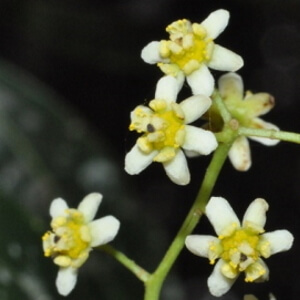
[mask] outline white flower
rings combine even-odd
[[[73,289],[77,280],[77,271],[87,259],[92,248],[105,244],[113,240],[118,232],[120,223],[114,216],[107,216],[93,221],[93,219],[102,200],[102,195],[98,193],[91,193],[82,200],[77,209],[69,208],[67,204],[63,199],[59,198],[53,200],[50,207],[50,214],[52,218],[51,225],[52,230],[45,233],[42,238],[43,242],[44,256],[53,258],[54,263],[60,267],[56,281],[56,285],[59,293],[65,296],[69,294]]]
[[[193,96],[185,100],[178,104],[176,102],[177,95],[180,85],[174,77],[170,76],[166,76],[158,81],[155,95],[155,99],[149,103],[150,108],[142,105],[138,106],[131,114],[131,123],[129,129],[144,134],[138,139],[136,144],[126,156],[125,161],[125,169],[130,175],[138,174],[154,161],[162,163],[167,174],[174,183],[181,185],[185,185],[189,183],[190,179],[190,175],[186,160],[181,147],[190,154],[195,153],[205,155],[210,154],[217,146],[217,142],[213,133],[187,124],[197,120],[208,109],[211,104],[211,100],[207,96],[201,95]]]
[[[218,85],[219,93],[223,101],[233,118],[237,120],[239,125],[250,128],[280,130],[277,126],[261,119],[260,116],[264,115],[270,111],[274,107],[275,103],[274,97],[267,93],[259,93],[253,94],[249,91],[244,94],[243,80],[237,73],[227,73],[219,78]],[[229,152],[229,158],[236,170],[243,171],[247,171],[251,166],[251,155],[250,146],[248,140],[245,136],[239,136],[233,144]],[[216,105],[212,105],[208,113],[209,117],[209,124],[213,131],[217,131],[222,130],[223,124]],[[277,144],[280,140],[258,137],[249,137],[249,138],[267,146],[272,146]]]
[[[185,19],[176,21],[169,25],[166,29],[170,36],[170,40],[154,41],[149,43],[142,51],[141,56],[144,61],[151,64],[157,63],[161,70],[167,75],[171,75],[176,77],[184,75],[194,94],[204,94],[208,96],[212,94],[214,87],[214,80],[208,68],[224,71],[236,71],[243,66],[243,59],[238,55],[229,50],[214,43],[214,39],[219,36],[227,26],[229,18],[229,12],[223,9],[220,9],[210,14],[201,24],[197,23],[192,23]]]
[[[208,258],[211,264],[215,264],[215,260],[219,259],[215,266],[213,271],[208,280],[208,286],[211,294],[218,297],[226,293],[234,283],[240,272],[245,272],[245,282],[262,281],[267,280],[269,276],[269,269],[260,257],[267,258],[276,253],[289,250],[293,242],[293,236],[288,230],[277,230],[272,232],[264,233],[264,226],[266,222],[266,212],[268,209],[268,204],[264,199],[258,198],[251,203],[245,213],[241,225],[230,205],[224,198],[218,197],[212,197],[206,207],[206,214],[218,237],[207,235],[191,235],[186,238],[186,246],[193,254]]]

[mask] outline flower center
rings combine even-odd
[[[259,236],[251,230],[245,229],[238,229],[233,232],[232,235],[221,238],[221,243],[223,250],[221,257],[226,261],[231,263],[234,267],[238,267],[238,266],[242,267],[244,261],[249,257],[255,261],[258,259],[259,254],[256,248],[258,244],[259,240]]]
[[[263,239],[259,232],[252,228],[248,227],[244,228],[238,228],[228,235],[219,236],[220,244],[217,245],[213,244],[210,248],[210,257],[212,264],[217,257],[220,257],[225,263],[221,269],[222,274],[229,278],[235,278],[240,272],[245,271],[246,274],[245,281],[251,282],[266,274],[266,268],[259,258],[260,256],[267,257],[270,255],[270,246],[268,242]]]
[[[181,146],[184,142],[185,133],[184,114],[178,103],[172,103],[170,104],[163,100],[153,99],[149,105],[153,110],[147,111],[143,110],[143,108],[139,107],[133,112],[132,121],[129,128],[131,130],[135,130],[138,132],[144,132],[144,135],[137,140],[137,144],[142,152],[149,153],[154,150],[158,150],[159,154],[154,157],[154,161],[158,161],[163,162],[171,159],[176,155],[175,150]]]
[[[167,27],[166,31],[170,33],[170,40],[166,41],[161,41],[160,48],[160,55],[164,58],[168,58],[172,64],[174,64],[187,75],[198,69],[202,63],[210,60],[213,47],[214,44],[212,40],[207,38],[206,30],[202,25],[195,23],[192,25],[189,21],[184,19],[185,20],[180,20],[173,23]],[[166,74],[174,73],[174,68],[173,68],[167,64],[162,63],[158,65]]]
[[[60,216],[53,219],[51,225],[53,230],[48,232],[41,238],[43,239],[44,253],[45,256],[51,256],[54,258],[54,262],[59,265],[65,267],[71,265],[75,267],[81,265],[86,260],[90,248],[89,246],[91,238],[88,226],[85,224],[83,214],[75,209],[68,209],[66,212],[66,216]]]

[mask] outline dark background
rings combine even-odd
[[[128,131],[129,113],[135,106],[153,98],[156,83],[162,74],[158,68],[144,63],[140,57],[140,51],[148,42],[167,38],[165,27],[178,18],[187,18],[194,22],[202,22],[213,9],[224,8],[230,11],[231,17],[228,27],[215,42],[240,54],[244,59],[245,65],[238,73],[243,76],[245,88],[257,92],[268,92],[275,96],[277,106],[263,119],[277,125],[283,130],[300,132],[300,1],[237,0],[187,1],[181,0],[77,1],[29,0],[9,1],[1,0],[0,5],[0,150],[1,231],[3,248],[0,253],[0,299],[34,299],[41,300],[60,299],[54,288],[54,280],[57,270],[50,260],[42,257],[40,235],[49,228],[48,208],[52,198],[62,196],[74,207],[89,192],[98,191],[105,195],[98,217],[112,213],[121,220],[122,226],[114,245],[151,271],[156,266],[179,227],[196,195],[211,156],[188,160],[192,176],[191,184],[185,187],[176,186],[165,176],[162,166],[153,164],[138,176],[131,177],[123,171],[124,157],[135,142],[136,135]],[[300,154],[299,146],[282,142],[274,147],[266,147],[251,141],[253,167],[246,173],[236,172],[227,161],[213,193],[227,198],[240,217],[252,199],[264,197],[271,204],[265,231],[286,228],[294,234],[295,242],[291,251],[274,256],[267,260],[270,271],[270,282],[261,284],[246,284],[240,279],[223,299],[242,299],[243,294],[252,293],[265,300],[270,291],[279,299],[299,299],[298,259]],[[80,272],[78,283],[69,299],[142,299],[142,284],[113,260],[95,252]],[[164,287],[162,299],[182,300],[210,299],[205,282],[212,269],[206,260],[192,255],[184,250],[175,265]],[[194,232],[201,233],[214,233],[204,217]],[[186,85],[178,100],[184,99],[190,92]],[[213,70],[216,79],[222,73]]]

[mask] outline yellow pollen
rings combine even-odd
[[[175,53],[171,51],[171,53],[169,57],[172,63],[176,64],[181,68],[179,69],[184,69],[185,65],[194,60],[200,63],[207,61],[210,58],[206,50],[207,44],[207,42],[198,38],[194,37],[194,42],[192,46],[186,49],[182,49],[182,51],[178,53]]]
[[[61,226],[52,226],[52,231],[46,232],[42,238],[43,241],[44,253],[45,256],[52,256],[57,264],[61,265],[61,266],[69,264],[73,260],[75,261],[86,255],[85,253],[89,251],[90,239],[90,234],[81,212],[75,209],[69,209],[65,211],[65,222],[56,222],[56,218],[53,219],[52,223],[56,225],[61,223]],[[57,217],[60,219],[62,217]]]
[[[205,28],[200,24],[195,23],[192,25],[188,20],[180,20],[173,23],[167,27],[167,30],[170,34],[170,40],[166,41],[161,41],[160,50],[160,55],[165,58],[169,58],[171,64],[175,64],[187,75],[198,69],[202,63],[210,60],[214,45],[213,40],[207,37]],[[159,66],[163,72],[169,73],[173,71],[166,67],[167,63],[161,63]]]
[[[163,119],[165,122],[165,127],[162,131],[164,132],[164,136],[165,136],[163,141],[154,142],[154,148],[159,150],[163,148],[164,147],[172,147],[177,148],[181,146],[182,145],[177,144],[176,141],[176,135],[178,131],[183,129],[184,127],[183,121],[176,116],[174,112],[175,111],[165,111],[167,112],[160,113],[158,114],[159,118]]]
[[[172,159],[175,154],[174,150],[182,146],[184,142],[185,136],[184,114],[181,108],[177,103],[173,103],[170,105],[165,101],[156,99],[151,101],[149,105],[153,110],[151,114],[144,115],[140,114],[141,115],[136,114],[134,117],[134,123],[130,124],[130,128],[139,132],[144,132],[144,135],[138,139],[138,145],[141,151],[148,153],[154,150],[165,151],[155,158],[156,161],[166,161]],[[136,127],[135,124],[143,124],[145,125]]]
[[[257,248],[259,241],[259,235],[250,230],[246,228],[241,228],[234,231],[230,236],[226,236],[220,239],[223,251],[220,257],[227,262],[233,267],[235,268],[242,264],[249,258],[254,261],[256,261],[260,255],[260,254]]]

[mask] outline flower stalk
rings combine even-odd
[[[166,277],[184,246],[186,236],[190,234],[198,223],[205,211],[205,207],[208,201],[227,156],[229,150],[231,146],[231,143],[224,143],[219,145],[213,156],[210,164],[207,170],[202,184],[194,203],[176,236],[156,270],[145,283],[145,295],[144,300],[155,300],[159,299],[159,296],[162,285]]]
[[[103,251],[110,255],[123,265],[125,267],[133,273],[137,278],[143,282],[147,282],[149,280],[150,274],[144,269],[137,264],[131,259],[121,252],[115,249],[115,248],[108,244],[102,246],[97,248],[98,249]]]
[[[245,136],[249,136],[264,137],[272,139],[278,139],[278,140],[300,144],[300,134],[296,133],[283,131],[279,131],[264,129],[259,129],[243,127],[238,128],[238,134],[241,135]]]

